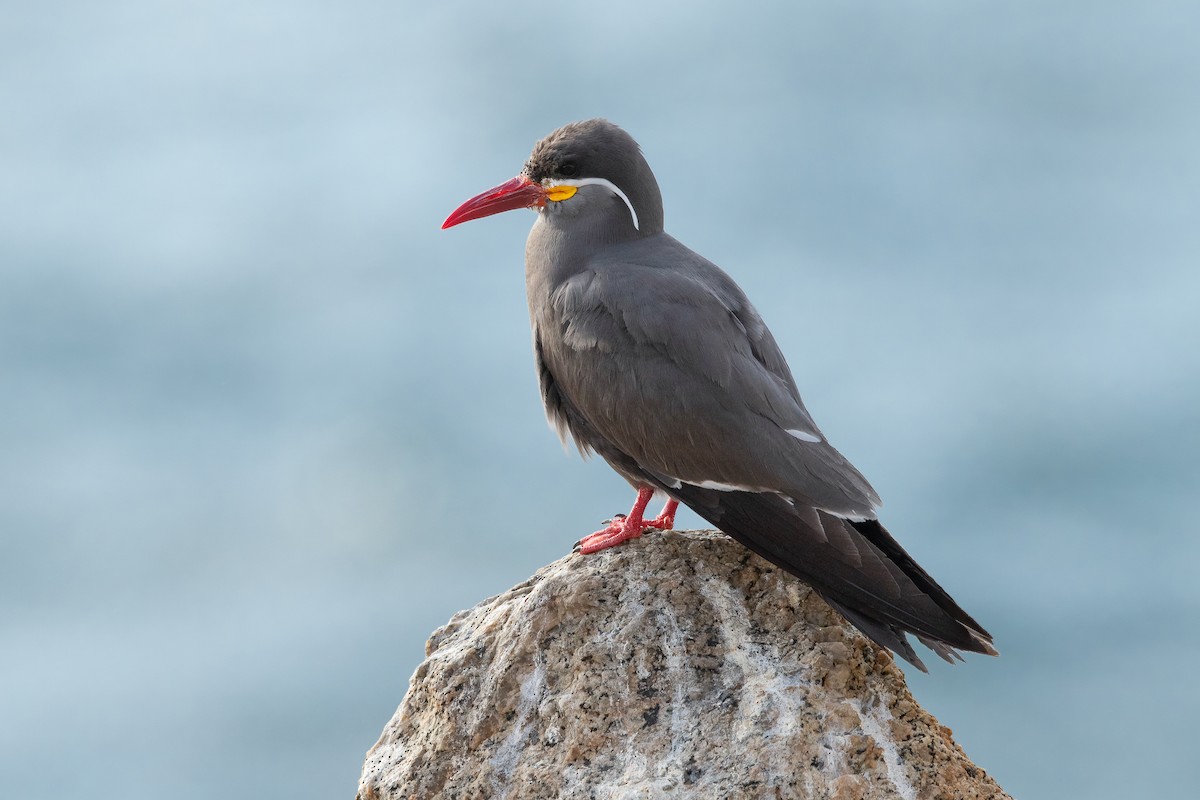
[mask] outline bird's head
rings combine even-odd
[[[595,119],[565,125],[538,142],[520,175],[466,201],[444,221],[443,229],[468,221],[518,208],[535,208],[548,219],[569,225],[577,221],[590,225],[601,224],[632,236],[645,236],[662,230],[662,202],[657,183],[636,142],[624,130],[605,120]]]

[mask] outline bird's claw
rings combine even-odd
[[[623,513],[617,513],[613,517],[603,521],[604,528],[594,533],[584,537],[573,544],[572,552],[580,552],[582,548],[586,546],[589,541],[594,542],[602,534],[611,536],[617,534],[623,530],[627,515]],[[590,550],[587,552],[594,552]]]
[[[647,523],[641,520],[632,525],[629,520],[624,514],[618,519],[613,519],[608,526],[585,537],[578,542],[572,550],[585,554],[589,554],[618,545],[628,540],[640,537],[645,531],[653,528]]]

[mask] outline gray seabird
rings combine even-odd
[[[569,435],[584,454],[594,450],[635,487],[638,496],[631,512],[579,542],[581,553],[592,553],[641,535],[647,528],[670,529],[680,501],[750,549],[802,579],[871,639],[925,670],[905,635],[909,632],[951,664],[961,650],[996,655],[991,636],[914,561],[875,518],[880,499],[867,481],[825,438],[805,408],[789,368],[770,332],[743,292],[726,273],[664,232],[661,193],[635,140],[612,123],[597,119],[565,125],[539,142],[519,176],[467,201],[448,217],[442,228],[520,207],[539,211],[526,246],[526,280],[537,372],[547,415],[563,439]],[[645,508],[657,491],[670,498],[658,518],[644,520]]]

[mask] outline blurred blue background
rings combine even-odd
[[[522,580],[631,501],[632,491],[602,464],[565,456],[543,420],[531,363],[522,273],[527,211],[440,232],[439,223],[460,201],[517,173],[536,139],[569,120],[606,115],[640,141],[663,186],[669,231],[734,274],[774,329],[819,424],[885,496],[885,523],[995,636],[1004,656],[912,676],[914,693],[1005,788],[1020,798],[1180,796],[1189,792],[1200,651],[1199,542],[1191,508],[1200,486],[1200,313],[1200,61],[1195,3],[608,3],[184,2],[10,3],[0,29],[0,790],[6,797],[352,797],[363,757],[400,700],[428,633],[454,613]]]

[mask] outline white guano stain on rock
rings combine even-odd
[[[846,701],[858,713],[862,730],[873,738],[882,751],[888,777],[902,800],[917,800],[917,792],[905,773],[896,744],[888,732],[889,721],[884,713],[885,706],[878,703],[870,704],[865,708],[862,700]]]
[[[490,761],[495,771],[494,785],[497,791],[503,791],[532,732],[531,718],[545,691],[545,667],[539,663],[533,671],[521,682],[518,705],[516,711],[517,715],[505,740],[496,750]]]
[[[804,585],[718,533],[656,533],[592,556],[568,555],[513,589],[456,615],[432,636],[401,706],[365,760],[359,800],[593,798],[604,800],[671,797],[818,798],[825,800],[1007,797],[987,774],[970,762],[942,727],[915,703],[891,658],[858,634]]]

